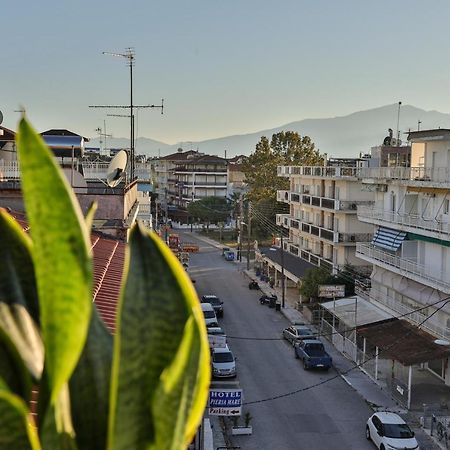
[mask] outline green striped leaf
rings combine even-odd
[[[61,389],[73,372],[84,346],[87,334],[92,305],[92,268],[89,238],[81,211],[74,194],[52,155],[39,136],[23,118],[17,135],[18,150],[21,168],[22,189],[33,242],[33,258],[38,289],[41,325],[45,349],[45,363],[48,375],[51,403],[55,402]]]
[[[117,332],[114,343],[113,369],[111,383],[111,396],[108,438],[108,448],[116,450],[147,449],[162,442],[161,449],[172,448],[172,442],[186,442],[192,437],[199,422],[205,406],[210,375],[209,350],[203,316],[196,293],[187,275],[178,260],[156,234],[145,232],[137,225],[132,231],[130,238],[130,259],[125,266],[125,286],[119,305]],[[180,406],[180,413],[171,417],[176,404]],[[166,416],[164,423],[155,417]]]
[[[30,421],[31,420],[28,409],[22,399],[14,394],[3,389],[0,389],[0,449],[29,450],[40,450],[40,445],[34,428]]]
[[[79,448],[85,450],[106,449],[109,403],[110,379],[112,360],[113,339],[98,314],[94,304],[87,341],[78,364],[70,380],[69,385],[71,396],[71,406],[73,422],[76,435],[76,441]]]
[[[31,251],[32,251],[32,244],[30,239],[19,224],[5,210],[0,208],[0,245],[2,257],[0,259],[0,301],[9,305],[16,304],[23,305],[29,312],[34,321],[39,325],[39,307],[34,270]]]

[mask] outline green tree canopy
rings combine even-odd
[[[224,221],[230,216],[231,207],[227,199],[222,197],[205,197],[200,200],[189,203],[187,208],[190,215],[202,222],[212,223]]]
[[[300,136],[297,132],[289,131],[283,131],[272,135],[270,143],[267,137],[262,136],[260,140],[256,145],[255,151],[244,161],[243,168],[249,188],[248,198],[252,201],[256,202],[264,199],[268,199],[275,203],[276,201],[276,190],[289,189],[289,179],[277,176],[277,165],[319,165],[323,164],[323,158],[309,136]]]

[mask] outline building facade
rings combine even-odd
[[[285,249],[296,256],[317,266],[326,268],[334,273],[348,264],[364,269],[367,264],[355,256],[356,242],[369,242],[372,238],[373,226],[359,221],[357,215],[357,208],[361,205],[371,205],[375,195],[369,190],[364,190],[358,176],[358,170],[368,163],[362,159],[329,159],[324,166],[317,167],[299,166],[278,166],[278,176],[289,177],[290,185],[289,190],[277,192],[277,200],[289,204],[290,210],[289,214],[277,214],[277,224],[286,227],[289,231],[289,239]]]
[[[373,264],[370,291],[364,293],[384,308],[396,314],[406,314],[405,319],[425,330],[437,339],[450,341],[450,303],[446,303],[450,296],[450,129],[411,132],[408,138],[411,142],[411,167],[384,167],[363,169],[360,174],[362,184],[374,190],[374,206],[358,205],[358,217],[361,222],[376,228],[372,242],[357,243],[356,255],[367,263]],[[450,374],[447,358],[427,362],[425,366],[446,383],[450,385]]]

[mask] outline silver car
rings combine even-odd
[[[283,330],[283,338],[287,339],[293,345],[298,342],[304,339],[309,339],[317,337],[316,333],[308,327],[303,325],[291,325]]]

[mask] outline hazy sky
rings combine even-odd
[[[401,101],[422,108],[450,112],[450,78],[449,37],[450,2],[405,0],[368,2],[359,0],[324,1],[320,0],[160,0],[111,0],[71,1],[42,0],[34,2],[1,2],[1,24],[0,109],[5,117],[3,125],[15,129],[19,114],[14,111],[22,104],[37,129],[66,128],[93,138],[96,130],[106,118],[107,130],[117,137],[129,136],[128,121],[123,118],[106,117],[107,111],[88,109],[89,104],[128,104],[129,73],[124,60],[102,55],[102,51],[123,51],[131,45],[136,51],[135,80],[135,104],[158,103],[164,96],[166,109],[163,116],[156,110],[139,111],[137,134],[170,143],[191,141],[256,131],[307,118],[330,117]]]

